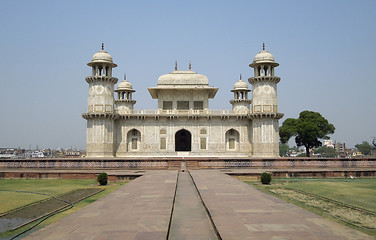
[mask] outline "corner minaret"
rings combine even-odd
[[[274,61],[274,56],[270,53],[265,50],[265,46],[263,43],[263,50],[255,56],[254,61],[248,66],[254,68],[254,77],[249,78],[249,83],[252,84],[252,109],[254,113],[263,113],[278,112],[277,84],[280,80],[280,78],[274,75],[274,68],[280,65]]]
[[[248,89],[248,84],[242,80],[241,73],[240,76],[240,80],[235,83],[233,90],[230,91],[234,93],[234,99],[230,100],[230,102],[232,105],[232,109],[234,113],[249,113],[251,100],[248,99],[248,94],[251,90]]]
[[[112,56],[105,51],[103,43],[102,44],[102,49],[93,55],[92,61],[86,64],[92,68],[92,75],[87,77],[86,80],[89,85],[88,108],[88,112],[82,115],[87,121],[87,147],[86,151],[88,157],[110,157],[114,156],[114,150],[113,146],[114,138],[114,120],[117,116],[114,110],[114,86],[119,79],[112,77],[112,69],[117,66],[112,60]]]
[[[280,78],[274,75],[274,68],[280,65],[274,61],[274,57],[272,54],[265,50],[265,46],[263,43],[263,49],[255,57],[253,61],[249,66],[254,69],[254,77],[247,79],[252,86],[252,114],[251,114],[253,129],[253,139],[252,143],[253,149],[253,157],[263,157],[268,156],[275,157],[279,157],[279,125],[278,120],[284,115],[278,112],[277,82],[279,84]]]
[[[132,99],[132,93],[136,92],[133,90],[132,85],[129,81],[126,80],[126,76],[124,73],[124,80],[118,84],[118,88],[114,91],[117,92],[117,97],[115,100],[116,107],[116,112],[120,114],[122,114],[129,113],[133,111],[133,107],[136,102],[136,101]]]

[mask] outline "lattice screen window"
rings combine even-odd
[[[160,129],[160,134],[166,134],[166,129]]]
[[[178,101],[177,104],[177,109],[180,110],[189,110],[189,101]]]
[[[200,134],[206,134],[207,133],[206,129],[201,129],[200,132]]]
[[[201,150],[205,150],[206,148],[206,138],[200,138],[200,148]]]
[[[160,149],[165,150],[166,148],[166,138],[160,138]]]
[[[135,150],[137,149],[137,145],[138,139],[136,138],[132,138],[132,149]]]
[[[194,110],[203,110],[203,101],[194,101]]]
[[[172,101],[163,101],[163,110],[172,110]]]
[[[229,149],[234,150],[235,148],[235,138],[229,138]]]

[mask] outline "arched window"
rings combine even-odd
[[[102,66],[99,66],[98,69],[98,76],[102,76]]]
[[[234,129],[231,129],[227,131],[225,135],[226,139],[226,150],[229,151],[238,151],[239,149],[239,133],[238,131]]]
[[[127,141],[128,151],[136,151],[140,149],[141,141],[141,133],[136,129],[131,129],[127,134]]]
[[[160,130],[160,149],[162,150],[166,150],[167,148],[167,141],[166,130],[167,129],[163,128],[161,129]]]

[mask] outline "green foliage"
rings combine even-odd
[[[100,185],[107,185],[108,180],[108,176],[107,173],[100,173],[97,177],[97,181],[98,181]]]
[[[317,112],[308,111],[304,111],[300,113],[300,114],[298,119],[289,118],[285,120],[280,128],[280,139],[283,144],[288,142],[289,139],[293,136],[295,136],[295,141],[298,147],[303,145],[306,149],[306,154],[309,158],[309,149],[323,145],[318,139],[329,139],[328,134],[334,134],[335,127],[331,124],[321,114]]]
[[[319,154],[323,157],[331,158],[336,157],[339,155],[337,154],[335,149],[331,147],[321,146],[323,147],[316,148],[314,151],[315,154]]]
[[[366,141],[364,141],[360,144],[355,145],[355,146],[363,155],[367,155],[371,154],[371,145]]]
[[[279,147],[279,152],[280,156],[286,156],[290,148],[289,147],[287,144],[280,144]]]
[[[271,175],[270,173],[263,172],[261,175],[261,183],[264,184],[270,184],[271,180],[272,180]]]

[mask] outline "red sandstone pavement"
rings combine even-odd
[[[360,232],[325,219],[319,216],[279,199],[261,192],[249,185],[225,174],[219,171],[204,170],[190,171],[203,200],[210,213],[216,227],[222,239],[240,239],[244,240],[251,239],[271,239],[275,240],[288,239],[329,239],[333,240],[338,239],[374,239]]]
[[[290,239],[374,239],[367,235],[323,218],[272,196],[262,193],[251,186],[229,176],[218,170],[197,170],[190,171],[206,206],[220,235],[223,240],[250,239],[271,239],[275,240]],[[77,212],[70,215],[40,230],[29,235],[24,239],[129,239],[133,240],[148,239],[166,239],[173,201],[177,177],[177,171],[156,170],[157,171],[148,171],[141,177],[134,180],[121,188]],[[182,211],[172,226],[182,232],[192,231],[191,226],[194,226],[194,211],[203,206],[183,202]],[[183,201],[192,189],[188,184],[184,184],[179,190]],[[203,234],[211,229],[199,227],[195,227],[194,232],[197,236],[202,230]],[[179,221],[189,217],[188,223],[193,225],[183,228]],[[180,239],[176,234],[173,239]],[[198,239],[194,237],[190,239]]]
[[[166,239],[176,186],[177,171],[147,171],[144,176],[134,180],[103,198],[76,212],[42,229],[31,234],[24,239],[46,240],[69,239],[73,240],[78,239],[91,239],[95,240],[110,239],[135,240],[148,239],[152,240],[157,239]]]

